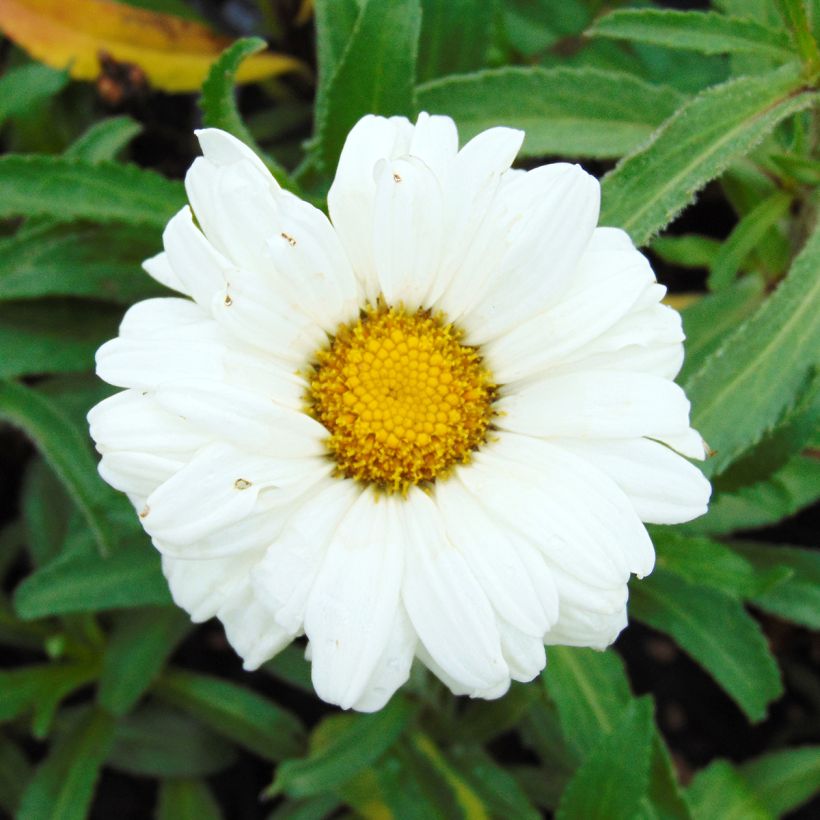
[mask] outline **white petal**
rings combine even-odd
[[[190,426],[212,439],[227,441],[247,450],[282,458],[296,458],[321,455],[325,453],[323,441],[328,433],[323,426],[305,414],[288,410],[250,391],[213,382],[191,379],[185,379],[178,382],[161,385],[156,392],[156,402],[168,412],[186,420]]]
[[[352,707],[359,711],[373,712],[382,708],[399,687],[408,680],[417,643],[417,637],[403,606],[399,605],[385,648],[363,693]]]
[[[231,598],[234,591],[245,586],[248,574],[258,558],[258,554],[253,551],[221,558],[201,560],[180,559],[166,556],[162,556],[162,568],[168,582],[174,602],[189,613],[194,622],[203,622],[214,616],[222,605]]]
[[[233,164],[238,162],[247,161],[254,165],[261,177],[278,188],[278,185],[260,158],[243,142],[224,130],[212,128],[194,130],[206,159],[217,166],[224,166]]]
[[[545,637],[545,644],[550,645],[560,645],[590,647],[596,649],[602,650],[611,645],[627,624],[627,612],[624,608],[616,613],[608,615],[592,615],[570,610],[562,611],[562,616],[556,624]]]
[[[184,462],[178,460],[142,452],[117,451],[103,454],[98,466],[99,473],[106,482],[116,489],[128,493],[146,497],[152,493],[158,486],[169,479],[184,466]]]
[[[374,262],[378,274],[381,290],[388,304],[402,304],[412,311],[426,303],[425,299],[436,279],[441,261],[443,228],[442,192],[435,174],[420,160],[410,157],[404,159],[382,160],[376,167],[375,174],[376,186],[373,231]]]
[[[305,631],[312,645],[312,680],[317,693],[326,701],[348,709],[361,697],[387,644],[397,609],[404,562],[404,536],[400,530],[397,509],[401,502],[389,497],[375,499],[371,490],[361,495],[337,528],[311,593],[305,615]]]
[[[503,429],[540,437],[614,438],[653,437],[682,434],[688,429],[689,403],[682,389],[669,380],[641,373],[595,371],[578,371],[549,375],[517,386],[498,401],[497,425]]]
[[[185,286],[173,270],[170,264],[167,253],[163,251],[156,255],[150,258],[145,260],[142,264],[143,269],[153,278],[161,284],[173,290],[190,295],[186,290]]]
[[[254,570],[253,581],[258,597],[284,628],[293,633],[302,629],[309,596],[327,550],[341,521],[362,493],[361,489],[354,481],[333,479],[321,484],[304,496],[276,539]]]
[[[597,221],[600,197],[599,183],[577,166],[558,163],[541,167],[513,179],[498,195],[505,198],[508,209],[518,217],[510,232],[510,245],[480,301],[463,319],[470,344],[482,343],[499,335],[539,312],[567,286],[589,241]]]
[[[523,632],[502,620],[499,623],[504,657],[509,666],[512,679],[522,682],[528,682],[534,679],[544,668],[547,660],[542,636],[534,637]]]
[[[248,671],[253,671],[278,653],[294,639],[294,635],[283,629],[255,596],[247,581],[242,590],[242,594],[235,594],[219,608],[217,615],[224,626],[226,637],[231,645],[243,660],[243,668]]]
[[[210,305],[214,294],[222,290],[230,272],[231,267],[227,260],[218,252],[194,224],[190,208],[186,206],[177,213],[169,222],[163,234],[163,242],[168,260],[177,280],[181,284],[183,292],[191,295],[206,311],[210,309]]]
[[[705,459],[707,452],[707,444],[696,430],[688,427],[684,432],[675,434],[657,435],[653,437],[675,450],[679,453],[689,458],[700,460]]]
[[[213,323],[207,313],[196,303],[187,299],[171,297],[143,300],[133,305],[126,311],[119,328],[119,335],[124,338],[139,339],[159,338],[180,341],[191,339],[196,340],[213,331]]]
[[[434,498],[440,512],[449,541],[462,553],[498,615],[526,634],[541,637],[557,617],[558,597],[553,583],[545,593],[553,600],[549,610],[545,611],[542,601],[525,564],[520,557],[515,533],[499,525],[484,509],[479,500],[469,494],[460,482],[452,480],[437,483]]]
[[[412,489],[402,505],[405,534],[408,540],[406,573],[402,590],[402,598],[417,634],[430,656],[441,669],[467,691],[473,693],[494,688],[509,681],[509,671],[502,655],[496,617],[483,590],[460,552],[449,543],[433,501],[418,489]]]
[[[413,130],[408,153],[413,157],[420,159],[433,173],[440,180],[444,182],[449,174],[454,160],[458,151],[458,136],[456,126],[452,119],[446,116],[432,115],[422,111],[419,115]]]
[[[334,180],[328,194],[328,208],[332,222],[341,240],[354,271],[364,287],[366,297],[374,304],[379,292],[378,276],[373,259],[372,235],[374,214],[375,185],[374,172],[378,160],[406,154],[413,128],[407,120],[396,117],[388,119],[369,115],[360,120],[349,133],[342,151]]]
[[[674,524],[691,520],[705,513],[711,492],[710,484],[699,470],[673,451],[659,443],[645,439],[584,441],[572,439],[557,441],[556,445],[583,458],[609,475],[628,496],[641,520],[661,524]]]
[[[416,648],[416,655],[421,662],[449,688],[452,693],[459,696],[466,695],[472,698],[479,698],[489,700],[500,698],[509,690],[511,679],[507,676],[491,687],[476,689],[451,676],[445,669],[441,667],[425,648],[423,644],[419,643]]]
[[[184,545],[193,544],[213,532],[238,523],[259,509],[256,504],[263,494],[265,506],[276,506],[299,494],[329,471],[328,465],[318,459],[279,459],[251,454],[221,443],[214,443],[201,450],[187,465],[153,493],[147,500],[148,511],[143,518],[144,528],[159,542]]]

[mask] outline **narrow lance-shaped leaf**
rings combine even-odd
[[[68,83],[68,75],[63,71],[59,71],[37,63],[33,63],[8,70],[0,78],[0,124],[10,117],[31,109],[39,103],[58,93]]]
[[[783,119],[812,105],[817,95],[805,84],[799,67],[789,65],[771,74],[739,78],[709,89],[691,100],[658,130],[651,141],[624,159],[602,181],[602,207],[600,223],[624,228],[638,245],[643,245],[690,203],[698,190],[719,174],[734,160],[750,151]]]
[[[115,159],[120,151],[138,134],[142,131],[142,125],[131,117],[125,116],[118,116],[104,119],[94,123],[67,148],[63,156],[97,163]]]
[[[749,786],[728,761],[718,760],[698,772],[687,791],[687,797],[696,817],[718,817],[733,820],[771,820],[772,815],[769,814]]]
[[[381,0],[365,0],[347,46],[328,88],[325,107],[316,111],[319,157],[326,169],[334,168],[348,132],[363,115],[372,114],[413,116],[416,108],[414,90],[416,62],[421,21],[420,0],[398,0],[388,3]]]
[[[265,40],[257,37],[242,38],[225,50],[213,64],[203,85],[200,100],[204,124],[209,127],[219,128],[230,133],[252,148],[263,160],[271,172],[284,187],[292,187],[285,170],[259,146],[242,119],[238,109],[235,97],[235,86],[237,73],[244,60],[266,48]]]
[[[37,769],[23,796],[20,810],[17,816],[18,820],[84,820],[87,816],[100,768],[105,759],[113,739],[115,726],[113,717],[101,711],[83,709],[73,715],[70,725],[66,727],[56,742],[52,745],[46,758]]]
[[[118,539],[109,516],[110,510],[122,506],[123,500],[101,482],[97,474],[96,466],[86,439],[53,403],[35,391],[11,382],[0,382],[0,418],[4,418],[27,433],[58,475],[85,518],[101,551],[105,553],[113,551]]]
[[[506,67],[435,80],[417,88],[419,107],[429,112],[451,115],[459,126],[459,135],[463,142],[489,127],[502,125],[524,129],[527,134],[521,151],[524,156],[559,154],[564,156],[612,158],[621,156],[646,140],[660,124],[683,103],[683,95],[669,87],[653,85],[630,74],[587,68]]]
[[[600,17],[588,31],[588,35],[633,41],[674,48],[689,49],[708,54],[758,52],[784,60],[794,59],[794,53],[788,38],[783,31],[771,28],[753,20],[722,15],[715,12],[680,11],[653,9],[622,9]]]
[[[47,216],[53,220],[63,222],[83,219],[105,223],[121,222],[162,228],[186,200],[182,183],[169,180],[154,172],[129,165],[107,162],[93,162],[53,156],[27,155],[7,155],[0,158],[0,219],[15,216]]]
[[[739,773],[760,802],[773,817],[781,817],[797,809],[804,803],[820,792],[820,746],[815,745],[777,751],[754,759],[739,766]]]
[[[223,816],[218,804],[211,793],[206,783],[200,780],[188,779],[166,780],[160,784],[157,810],[155,816],[156,820],[220,820]]]
[[[633,617],[671,635],[680,646],[706,669],[752,720],[761,720],[765,715],[768,704],[782,693],[782,686],[778,666],[757,623],[737,600],[713,588],[694,585],[667,571],[657,569],[650,577],[631,586],[630,606]]]
[[[704,469],[708,475],[716,475],[757,442],[779,422],[785,410],[793,405],[811,370],[820,361],[820,277],[816,276],[820,261],[820,229],[816,229],[795,261],[790,272],[775,292],[745,324],[741,325],[692,377],[686,386],[693,408],[693,426],[699,430],[716,454],[705,462]]]

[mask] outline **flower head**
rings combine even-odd
[[[682,329],[648,263],[622,231],[598,227],[599,184],[576,165],[557,163],[526,172],[509,169],[524,135],[506,127],[484,131],[460,149],[452,120],[422,114],[414,126],[403,118],[364,117],[349,134],[328,199],[330,217],[280,188],[250,149],[221,130],[198,131],[203,153],[185,178],[190,203],[166,227],[163,252],[144,264],[149,274],[183,296],[141,301],[127,312],[118,337],[98,350],[98,375],[124,390],[99,404],[88,415],[106,481],[128,494],[160,553],[174,599],[198,621],[217,615],[248,669],[256,668],[299,635],[307,634],[315,688],[322,698],[345,708],[377,710],[405,680],[416,657],[457,693],[496,698],[515,680],[530,680],[545,666],[545,643],[606,647],[626,624],[627,578],[651,572],[655,554],[642,522],[676,523],[704,513],[710,485],[684,457],[703,458],[703,442],[689,426],[689,402],[673,380],[682,363]]]

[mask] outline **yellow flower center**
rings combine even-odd
[[[382,305],[366,309],[357,321],[341,325],[329,345],[317,352],[309,378],[308,403],[309,413],[331,431],[326,443],[336,462],[338,474],[372,484],[388,492],[405,492],[410,485],[426,483],[446,475],[455,465],[469,461],[472,453],[485,441],[494,413],[492,405],[497,390],[476,348],[461,344],[462,332],[426,309],[412,313]]]

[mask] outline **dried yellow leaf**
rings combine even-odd
[[[141,69],[153,87],[171,92],[191,92],[199,89],[211,65],[232,41],[196,22],[107,0],[1,0],[0,5],[0,29],[34,58],[54,68],[67,68],[74,79],[94,80],[101,74],[100,55],[108,54],[118,62],[135,64]],[[239,68],[237,82],[250,82],[303,68],[303,63],[289,56],[264,51],[245,60]]]

